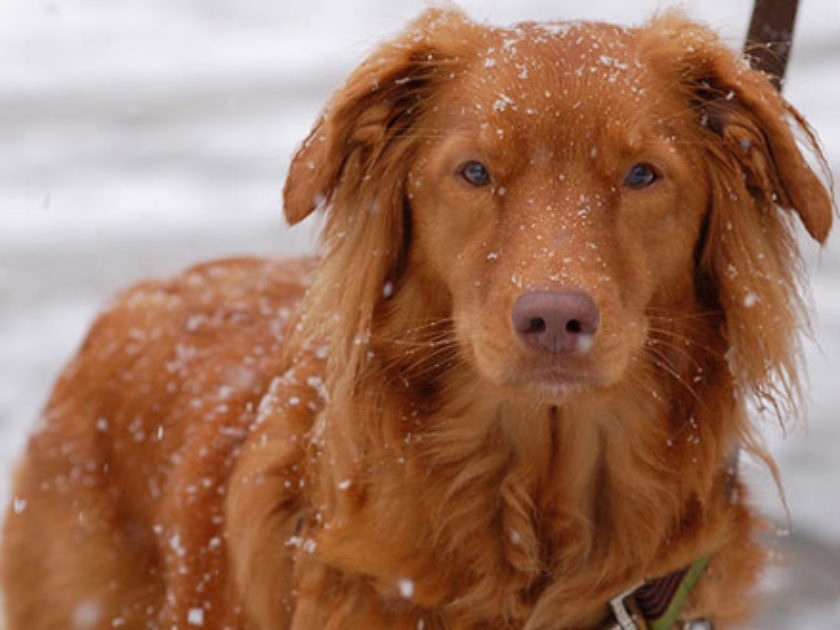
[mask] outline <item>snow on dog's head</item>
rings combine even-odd
[[[795,328],[800,312],[796,281],[797,259],[790,218],[796,213],[812,237],[823,243],[831,223],[831,203],[825,188],[802,157],[787,120],[791,119],[813,141],[800,115],[778,95],[764,75],[751,70],[707,29],[669,13],[638,29],[580,22],[485,27],[451,11],[431,10],[403,34],[374,53],[337,92],[294,160],[285,189],[286,216],[296,223],[320,205],[326,214],[322,274],[311,295],[310,324],[320,323],[333,344],[334,375],[354,383],[372,355],[389,355],[387,338],[424,343],[431,334],[449,349],[433,348],[434,359],[411,362],[422,381],[456,363],[468,366],[487,390],[506,398],[533,397],[558,406],[577,396],[612,394],[663,374],[690,390],[727,360],[738,389],[772,399],[779,385],[787,396],[794,391]]]

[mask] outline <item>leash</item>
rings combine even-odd
[[[799,0],[756,0],[753,11],[745,47],[745,51],[752,67],[767,74],[771,82],[777,90],[781,91],[781,86],[788,64]]]

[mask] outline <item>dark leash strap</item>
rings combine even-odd
[[[776,89],[780,91],[788,63],[799,0],[756,0],[746,41],[745,51],[753,68],[765,72]]]

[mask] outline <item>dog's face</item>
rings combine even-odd
[[[690,270],[708,196],[707,185],[697,172],[698,155],[691,130],[685,130],[686,104],[656,74],[631,33],[611,25],[575,24],[559,29],[533,25],[489,32],[483,48],[440,98],[427,124],[428,135],[409,174],[409,193],[414,223],[414,261],[431,266],[451,296],[452,317],[460,344],[481,374],[496,385],[522,387],[559,400],[571,391],[611,384],[620,379],[647,336],[646,308],[660,300],[685,299],[691,289]]]
[[[602,389],[626,379],[635,361],[643,360],[651,329],[701,312],[717,312],[726,342],[736,349],[730,360],[756,388],[789,367],[789,327],[796,317],[786,302],[793,277],[789,267],[794,256],[785,209],[796,211],[813,237],[823,242],[831,224],[831,203],[822,185],[801,157],[784,117],[792,111],[761,75],[749,70],[708,31],[671,15],[650,26],[629,30],[602,24],[523,24],[507,30],[475,25],[458,14],[431,11],[403,36],[368,59],[338,94],[293,163],[286,189],[286,214],[294,223],[322,203],[328,207],[327,260],[333,278],[345,273],[341,286],[322,287],[322,308],[351,314],[339,345],[356,346],[384,316],[401,320],[407,333],[425,318],[451,320],[459,352],[487,382],[502,390],[560,404],[576,393]],[[775,352],[767,338],[780,336]]]

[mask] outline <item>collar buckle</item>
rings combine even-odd
[[[633,595],[642,583],[636,585],[610,600],[609,605],[616,623],[611,626],[608,630],[649,630],[643,615],[640,614]]]

